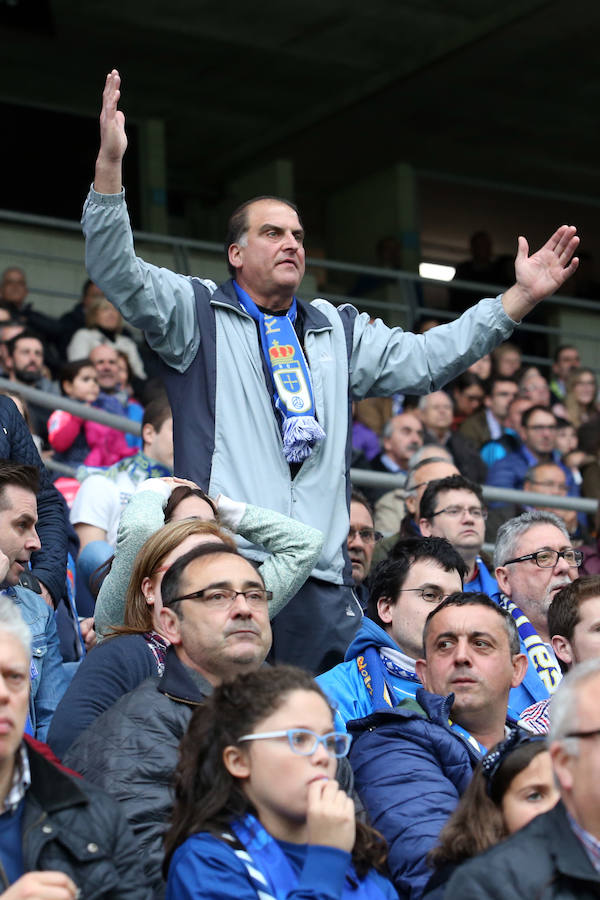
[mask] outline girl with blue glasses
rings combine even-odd
[[[334,730],[332,713],[326,698],[312,678],[303,670],[281,666],[246,674],[216,688],[208,703],[194,713],[182,745],[176,779],[176,799],[172,823],[166,839],[165,873],[168,877],[167,900],[258,900],[309,900],[385,900],[398,897],[392,885],[384,876],[386,852],[384,840],[369,827],[356,822],[353,801],[340,788],[335,776],[338,763],[348,752],[351,736]]]

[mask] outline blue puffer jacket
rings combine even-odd
[[[455,695],[442,697],[418,688],[415,700],[406,700],[393,710],[380,710],[361,720],[348,722],[348,730],[354,737],[350,752],[350,760],[355,776],[355,786],[375,828],[383,834],[389,845],[389,865],[391,876],[400,897],[415,900],[420,897],[431,874],[426,862],[426,856],[436,843],[441,829],[453,811],[472,776],[472,772],[481,755],[461,734],[449,727],[448,720]]]
[[[319,676],[316,680],[329,699],[335,710],[335,727],[346,731],[346,722],[367,716],[377,709],[389,707],[389,703],[384,696],[384,684],[388,688],[388,696],[393,696],[393,706],[407,698],[414,698],[417,688],[421,686],[419,682],[393,675],[386,670],[379,658],[379,648],[385,646],[400,650],[392,637],[368,617],[363,617],[360,629],[345,654],[345,661]],[[369,658],[365,659],[365,655],[371,649],[375,651]]]

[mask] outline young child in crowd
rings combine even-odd
[[[172,824],[166,838],[167,900],[213,900],[300,897],[313,900],[387,900],[397,896],[393,886],[376,870],[384,868],[386,852],[384,840],[369,827],[356,822],[353,801],[341,791],[335,778],[337,762],[349,751],[350,735],[334,731],[333,716],[325,696],[306,672],[289,667],[274,667],[244,674],[216,689],[203,708],[195,711],[181,745]]]
[[[48,419],[48,440],[55,453],[53,457],[56,461],[72,465],[84,464],[90,466],[110,466],[125,457],[134,455],[138,450],[128,446],[124,433],[105,425],[81,418],[64,410],[55,410]],[[102,407],[97,398],[100,391],[94,366],[88,359],[68,363],[62,368],[60,378],[62,391],[65,396],[90,406]]]

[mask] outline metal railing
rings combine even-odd
[[[398,285],[399,297],[378,299],[357,296],[350,293],[338,294],[325,290],[328,299],[337,304],[350,302],[368,311],[372,310],[391,318],[401,313],[407,317],[409,328],[413,325],[416,317],[424,314],[433,316],[444,321],[456,318],[459,314],[448,309],[419,305],[416,288],[420,285],[431,285],[451,291],[456,289],[472,293],[474,301],[483,296],[494,296],[506,290],[507,285],[495,285],[484,282],[456,280],[445,282],[424,278],[415,272],[356,264],[334,260],[307,257],[307,268],[350,276],[369,275]],[[170,250],[175,270],[192,274],[191,253],[208,253],[223,261],[223,245],[217,242],[135,231],[134,238],[138,242]],[[81,234],[81,227],[78,222],[50,217],[0,210],[0,222],[5,222]],[[48,260],[76,266],[81,269],[83,265],[83,238],[81,238],[81,254],[79,258],[40,253],[21,248],[0,246],[0,253],[14,258],[15,262],[24,265],[27,259]],[[526,322],[519,326],[521,330],[560,338],[561,343],[588,340],[594,335],[575,330],[566,330],[553,326]],[[598,312],[600,305],[597,301],[561,295],[547,298],[543,302],[552,306],[588,312]],[[58,291],[41,285],[31,285],[30,294],[35,297],[77,299],[77,294],[67,291]],[[523,357],[526,362],[550,366],[551,360],[546,357],[531,356],[525,353]],[[153,254],[146,253],[149,262]]]

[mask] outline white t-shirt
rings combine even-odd
[[[73,525],[86,524],[100,528],[106,532],[106,540],[114,549],[116,545],[118,525],[122,510],[135,490],[137,482],[132,479],[127,472],[123,470],[114,479],[98,474],[90,475],[83,481],[73,503],[70,514],[70,520]]]

